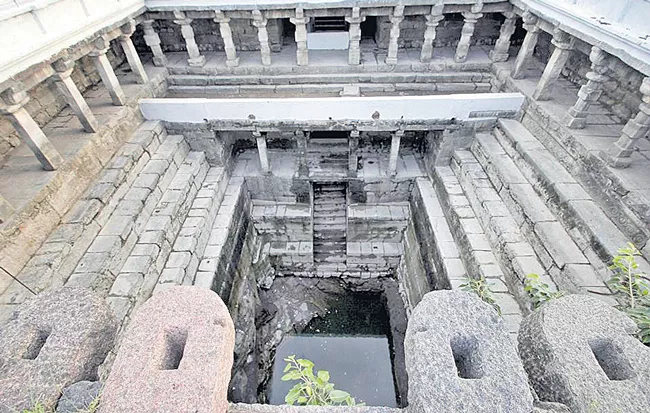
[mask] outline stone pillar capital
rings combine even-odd
[[[110,40],[105,36],[100,36],[92,41],[93,51],[88,54],[94,57],[106,54],[110,45]]]
[[[214,21],[220,24],[225,24],[230,23],[231,19],[225,15],[225,13],[221,10],[215,10],[215,16]]]
[[[528,10],[526,10],[522,15],[522,20],[525,28],[528,30],[525,25],[535,25],[538,21],[538,17],[533,14]]]
[[[350,138],[357,139],[360,137],[360,131],[356,129],[355,129],[350,132]]]
[[[550,42],[556,47],[565,50],[569,50],[573,48],[574,42],[574,38],[566,32],[557,27],[553,30],[553,38]]]
[[[360,7],[354,7],[353,9],[352,7],[352,12],[351,16],[346,16],[345,18],[346,22],[347,22],[351,24],[359,24],[365,21],[367,17],[363,16],[363,18],[360,14]]]
[[[426,21],[426,26],[429,27],[437,27],[440,22],[440,21],[444,20],[444,16],[443,14],[439,14],[433,15],[435,14],[428,14],[430,15],[425,15]]]
[[[256,9],[252,11],[253,23],[253,25],[258,28],[263,27],[265,27],[267,23],[267,19],[266,18],[260,10]]]
[[[56,80],[64,79],[70,77],[70,76],[74,69],[75,61],[68,57],[63,57],[52,63],[52,67],[56,73],[54,76]]]
[[[511,11],[505,11],[500,13],[507,19],[515,19],[517,18],[517,14],[515,12]]]
[[[0,114],[8,115],[16,112],[25,106],[29,102],[30,98],[25,89],[25,86],[21,83],[15,83],[10,85],[0,93]]]
[[[136,29],[137,24],[136,23],[134,19],[131,19],[119,28],[122,34],[119,38],[123,38],[125,37],[129,38],[132,36]]]
[[[650,104],[650,77],[645,77],[642,82],[642,83],[640,87],[640,92],[641,92],[643,96],[642,97],[643,102]]]
[[[483,18],[483,13],[466,12],[462,12],[462,14],[466,23],[471,23],[469,24],[476,23],[482,16]]]

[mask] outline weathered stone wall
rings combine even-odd
[[[422,46],[426,24],[426,18],[422,15],[417,16],[406,16],[400,26],[399,47],[408,48],[419,48]],[[445,14],[445,19],[441,21],[436,31],[435,47],[445,47],[456,46],[460,38],[463,22],[462,14],[456,13],[451,14]],[[499,32],[503,18],[501,14],[497,13],[486,13],[476,24],[475,32],[478,36],[473,36],[471,45],[494,44],[499,35]],[[388,16],[382,16],[377,18],[377,27],[376,40],[379,47],[383,49],[389,48],[388,47],[391,24]]]
[[[402,243],[406,252],[402,257],[397,272],[397,278],[399,282],[400,294],[405,304],[406,310],[409,315],[422,298],[430,289],[420,250],[420,246],[415,232],[415,228],[412,220],[410,220],[405,231]]]
[[[29,93],[30,99],[25,108],[38,124],[42,127],[52,120],[67,104],[57,89],[53,81],[48,79],[30,90]],[[97,72],[91,57],[85,56],[77,61],[71,77],[79,89],[83,93],[91,87],[101,82],[101,78]],[[21,140],[11,124],[5,116],[0,116],[0,160],[9,154],[12,149],[20,145]],[[114,68],[124,63],[125,59],[122,49],[114,40],[107,54]]]
[[[210,130],[209,124],[179,123],[172,123],[166,122],[165,127],[169,135],[183,135],[191,150],[196,151],[204,152],[209,163],[214,166],[223,166],[228,165],[231,158],[232,141],[228,132],[218,132]]]
[[[218,24],[211,19],[195,19],[191,24],[195,34],[196,43],[201,51],[224,51],[224,45],[220,33]],[[252,24],[252,19],[231,19],[230,24],[236,49],[245,51],[260,50],[257,30]],[[172,20],[155,20],[153,26],[160,36],[163,52],[177,52],[186,50],[185,42],[181,34],[180,26]],[[267,25],[270,45],[272,51],[279,51],[282,44],[283,26],[281,19],[269,19]],[[144,33],[139,25],[133,37],[134,43],[139,52],[150,53],[150,49],[146,45],[143,38]]]

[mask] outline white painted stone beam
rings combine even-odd
[[[105,37],[98,37],[93,43],[95,50],[88,55],[94,57],[94,63],[104,84],[108,91],[114,106],[122,106],[126,103],[126,98],[121,87],[110,62],[107,57],[106,54],[110,44],[108,39]]]
[[[499,93],[497,94],[469,94],[410,96],[348,97],[318,98],[255,98],[233,99],[175,98],[157,99],[140,99],[140,108],[146,119],[174,122],[203,123],[205,119],[214,120],[250,122],[249,115],[253,115],[258,122],[313,122],[346,120],[373,121],[379,124],[392,121],[448,120],[454,118],[460,121],[494,119],[498,116],[498,112],[518,112],[525,98],[520,93]]]
[[[39,161],[44,169],[50,171],[55,170],[64,163],[64,160],[31,116],[23,106],[30,100],[28,94],[18,86],[12,86],[4,91],[0,96],[0,113],[6,116],[19,134],[24,143],[28,145]]]
[[[71,77],[74,67],[75,62],[70,59],[60,59],[52,64],[56,73],[53,77],[56,85],[58,89],[79,120],[86,132],[93,133],[99,129],[99,124],[87,103],[74,82]]]
[[[167,58],[164,54],[160,45],[161,43],[160,37],[153,27],[154,20],[147,19],[142,21],[142,26],[144,33],[144,38],[145,42],[152,52],[153,56],[153,62],[155,66],[164,66],[168,63]]]
[[[131,37],[135,31],[136,27],[136,22],[132,19],[120,28],[122,34],[118,39],[127,59],[127,60],[132,71],[135,75],[138,83],[142,84],[146,84],[149,80],[138,54],[132,41]]]
[[[221,36],[224,42],[224,48],[226,55],[226,66],[231,67],[235,67],[239,65],[239,58],[237,55],[236,49],[233,38],[230,23],[230,18],[226,17],[223,11],[219,10],[215,10],[215,17],[214,21],[218,23]]]
[[[389,42],[387,54],[385,61],[386,64],[393,65],[397,64],[398,48],[398,42],[400,34],[400,25],[404,18],[404,5],[399,5],[394,7],[393,14],[390,16],[391,26],[389,37]]]
[[[533,94],[533,99],[538,100],[549,100],[553,85],[557,80],[567,61],[574,44],[574,39],[564,31],[556,28],[552,41],[551,41],[555,48],[549,60]]]
[[[390,176],[394,176],[397,171],[397,162],[399,155],[399,151],[400,147],[401,139],[404,135],[404,130],[400,129],[392,133],[391,142],[391,146],[390,150],[388,171]]]

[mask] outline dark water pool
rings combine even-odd
[[[330,372],[330,382],[335,383],[335,388],[349,392],[358,402],[362,401],[369,405],[397,407],[390,343],[390,326],[384,303],[380,294],[358,293],[348,293],[338,297],[331,304],[329,313],[324,317],[314,318],[300,334],[286,336],[277,348],[270,388],[269,400],[270,404],[284,404],[284,396],[296,382],[282,382],[280,378],[285,365],[284,358],[290,355],[308,359],[315,363],[315,370],[326,370]]]

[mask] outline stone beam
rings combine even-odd
[[[74,82],[71,77],[74,67],[75,62],[71,59],[58,59],[52,66],[56,73],[53,77],[56,85],[58,89],[79,120],[86,132],[93,133],[99,129],[99,124],[87,103]]]
[[[193,20],[186,17],[185,13],[181,11],[174,11],[175,20],[173,21],[180,26],[182,35],[185,40],[187,52],[189,57],[188,60],[188,65],[191,67],[201,67],[205,64],[206,60],[205,56],[200,54],[195,38],[194,32],[191,24]]]
[[[346,20],[349,24],[349,52],[348,61],[349,65],[359,65],[361,62],[361,55],[360,48],[361,32],[360,25],[366,18],[360,16],[360,7],[353,7],[351,16],[346,16]]]
[[[290,18],[290,22],[295,25],[295,40],[297,48],[297,65],[302,66],[308,65],[307,33],[307,24],[310,20],[304,14],[304,10],[301,8],[297,8],[295,12],[295,17]]]
[[[267,20],[260,10],[256,9],[252,11],[253,25],[257,28],[258,32],[258,38],[260,45],[261,60],[262,64],[266,66],[271,65],[271,51],[269,41],[267,26]]]
[[[5,115],[12,124],[25,144],[31,149],[45,170],[51,171],[55,170],[63,164],[64,160],[31,116],[24,107],[29,100],[27,93],[22,89],[20,85],[14,85],[0,94],[0,114]]]
[[[431,7],[431,11],[430,14],[426,15],[426,28],[424,34],[424,39],[421,51],[420,61],[425,62],[429,62],[433,56],[433,46],[436,36],[436,29],[440,22],[444,19],[443,10],[444,6],[441,2]]]
[[[401,129],[393,132],[391,139],[391,145],[389,159],[389,163],[388,172],[390,176],[394,176],[397,172],[397,161],[398,161],[401,139],[404,135],[404,131],[405,130]]]
[[[500,35],[496,42],[493,50],[489,54],[490,59],[494,62],[504,62],[508,60],[511,37],[516,28],[517,15],[513,12],[503,12],[505,19],[500,30]]]
[[[601,156],[610,166],[620,168],[628,167],[631,162],[630,156],[636,148],[638,141],[646,136],[650,133],[650,76],[643,79],[640,89],[642,96],[642,102],[639,106],[639,111],[635,117],[629,120],[623,129],[620,137],[606,152],[602,152]]]
[[[398,42],[400,34],[400,25],[404,18],[404,5],[399,5],[394,7],[392,15],[390,16],[391,26],[389,38],[389,44],[387,54],[385,61],[386,64],[393,65],[397,64],[398,46]]]
[[[151,50],[153,54],[153,62],[155,66],[165,66],[167,63],[167,59],[162,50],[160,37],[153,27],[154,20],[147,19],[142,21],[142,26],[144,33],[144,40],[147,45]]]
[[[551,41],[555,48],[549,60],[533,94],[533,99],[538,100],[549,100],[553,86],[557,80],[567,61],[574,44],[574,39],[565,32],[559,29],[555,29],[552,41]]]
[[[602,84],[607,81],[608,77],[604,74],[609,70],[605,64],[606,58],[606,53],[596,46],[593,46],[590,53],[591,69],[586,75],[588,80],[587,84],[583,85],[578,92],[578,99],[574,106],[569,109],[565,117],[565,124],[570,128],[584,128],[586,123],[587,111],[592,103],[597,102],[602,92]]]
[[[235,67],[239,65],[239,58],[237,55],[236,49],[233,38],[230,23],[230,18],[226,17],[223,11],[219,10],[215,10],[215,16],[214,21],[219,24],[219,28],[221,36],[224,42],[224,47],[226,55],[226,66],[231,67]]]
[[[268,159],[266,139],[266,132],[253,131],[253,136],[256,140],[260,165],[262,172],[266,174],[270,173],[270,167]]]
[[[120,28],[122,33],[118,39],[127,59],[127,60],[132,71],[135,75],[138,83],[142,84],[146,84],[149,80],[138,54],[132,41],[131,37],[135,31],[136,27],[136,22],[132,19]]]
[[[93,58],[96,67],[104,84],[108,91],[114,106],[122,106],[126,103],[126,98],[113,69],[111,64],[106,55],[107,52],[110,45],[108,38],[104,37],[98,37],[93,43],[94,47],[94,51],[90,53]]]
[[[520,49],[515,62],[514,68],[511,73],[511,77],[514,79],[520,79],[524,77],[524,72],[528,65],[533,55],[534,50],[537,43],[540,29],[538,25],[538,18],[530,12],[527,11],[522,14],[523,23],[523,27],[527,32]]]

